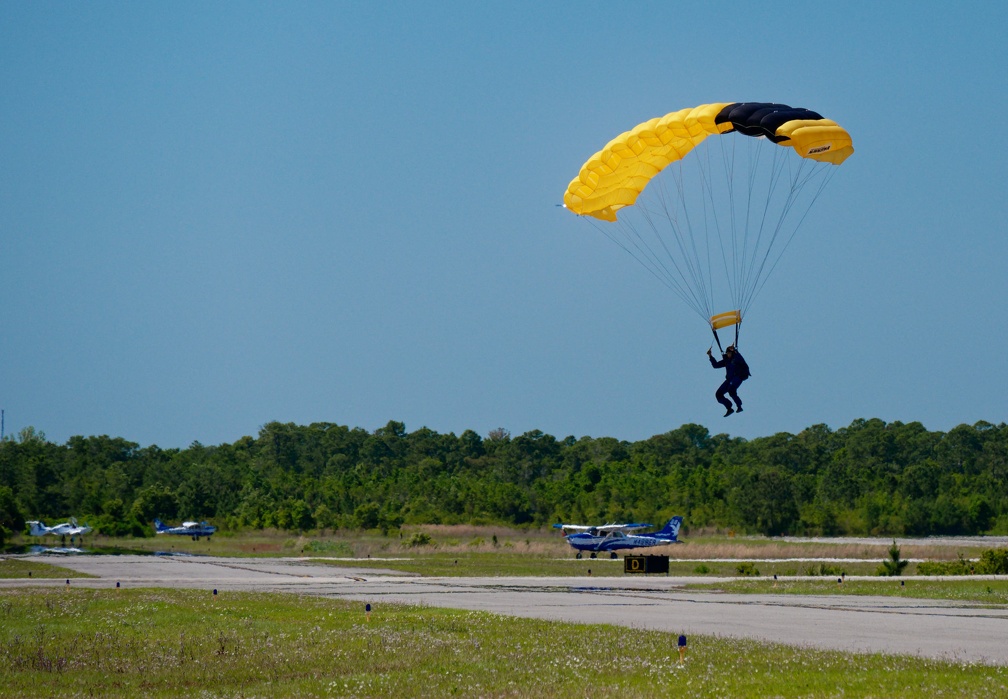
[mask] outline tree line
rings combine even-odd
[[[485,438],[474,432],[440,434],[425,427],[409,432],[396,420],[374,431],[326,423],[303,425],[273,422],[231,444],[163,449],[109,436],[75,437],[56,445],[31,427],[0,443],[0,526],[8,532],[23,530],[25,519],[59,520],[73,515],[107,535],[150,536],[152,519],[208,519],[225,529],[268,528],[297,531],[352,529],[396,530],[404,524],[455,523],[542,526],[555,522],[664,521],[676,514],[684,516],[686,529],[717,528],[769,535],[914,535],[1008,533],[1008,425],[981,422],[942,432],[929,431],[920,424],[861,419],[839,430],[816,424],[796,434],[782,433],[750,440],[716,433],[694,423],[635,443],[608,437],[557,438],[536,430],[514,437],[505,429],[492,430]]]

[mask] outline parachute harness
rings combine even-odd
[[[722,354],[724,353],[718,334],[717,330],[721,328],[733,325],[735,329],[734,347],[738,348],[739,336],[739,331],[742,319],[740,310],[736,310],[725,313],[719,314],[710,318],[710,326],[716,342]]]

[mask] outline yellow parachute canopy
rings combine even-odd
[[[809,110],[771,103],[714,103],[681,110],[643,123],[613,139],[583,165],[577,177],[571,181],[564,196],[564,205],[574,213],[615,222],[618,209],[634,205],[638,196],[655,176],[671,163],[683,158],[707,137],[736,131],[745,135],[767,138],[780,146],[791,146],[801,157],[838,165],[853,153],[852,138],[837,123]]]

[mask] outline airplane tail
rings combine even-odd
[[[654,536],[658,538],[664,539],[670,542],[678,542],[678,535],[682,522],[682,516],[675,516],[658,532]]]
[[[29,521],[25,523],[29,525],[29,531],[30,535],[35,536],[42,536],[46,535],[47,531],[46,527],[42,522],[38,521]]]
[[[155,519],[154,524],[155,530],[158,532],[164,531],[169,528],[159,519]]]

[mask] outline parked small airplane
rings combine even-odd
[[[616,550],[650,547],[678,543],[678,534],[682,521],[682,516],[674,516],[660,531],[646,534],[628,534],[629,531],[650,527],[650,524],[611,524],[596,526],[561,524],[553,524],[554,528],[563,529],[566,540],[577,552],[576,558],[580,559],[584,551],[590,552],[590,558],[596,558],[600,551],[609,551],[612,559],[618,558]]]
[[[205,520],[201,522],[189,521],[183,522],[180,526],[174,527],[170,527],[161,522],[158,518],[154,522],[155,529],[157,534],[164,534],[190,536],[192,540],[197,541],[202,537],[206,537],[208,541],[213,533],[216,531],[216,527],[208,524]]]
[[[86,524],[79,525],[74,517],[67,522],[48,527],[42,521],[29,521],[25,523],[29,526],[29,534],[32,536],[50,536],[69,537],[72,543],[75,536],[81,538],[93,529]]]

